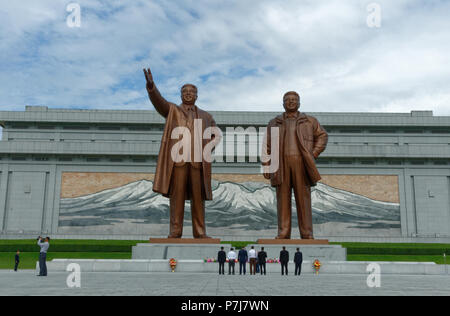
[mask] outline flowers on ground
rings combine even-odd
[[[321,266],[321,262],[317,259],[315,259],[313,263],[313,268],[315,269],[316,275],[318,274]]]
[[[175,269],[177,265],[177,263],[176,259],[172,258],[169,261],[169,265],[173,273],[174,271],[175,273]]]

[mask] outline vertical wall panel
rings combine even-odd
[[[9,181],[6,208],[6,231],[9,232],[33,233],[41,231],[44,204],[45,180],[46,172],[12,172],[9,176]]]
[[[418,235],[433,235],[437,234],[446,235],[450,235],[450,213],[449,184],[448,177],[444,176],[414,176],[414,182],[416,205],[417,227]]]

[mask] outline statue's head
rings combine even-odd
[[[183,103],[187,105],[194,105],[197,99],[197,88],[195,85],[191,84],[186,84],[182,86],[181,91],[181,98]]]
[[[287,92],[283,97],[283,105],[287,113],[288,112],[297,112],[300,106],[300,97],[298,93],[294,91],[289,91],[291,92]]]

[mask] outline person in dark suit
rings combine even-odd
[[[238,254],[239,267],[240,275],[241,275],[243,271],[244,276],[246,273],[246,264],[248,260],[248,254],[245,248],[245,247],[241,249]]]
[[[295,269],[295,275],[300,275],[301,273],[302,264],[303,260],[303,256],[302,253],[298,247],[294,257]]]
[[[283,250],[280,253],[280,259],[281,267],[282,269],[281,274],[284,275],[284,271],[288,276],[288,268],[289,256],[289,252],[285,249],[287,248],[283,246]]]
[[[224,247],[221,247],[221,249],[218,253],[218,260],[217,260],[219,264],[219,274],[224,274],[224,267],[226,260],[226,254],[224,250]]]
[[[18,272],[17,271],[20,260],[20,252],[18,249],[15,256],[15,264],[14,271]]]
[[[260,273],[266,275],[266,262],[267,254],[264,250],[264,247],[262,247],[260,252],[258,252],[258,261],[260,268]]]

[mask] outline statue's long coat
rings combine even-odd
[[[188,122],[186,116],[182,107],[166,101],[160,94],[155,85],[152,89],[148,91],[151,100],[156,109],[162,116],[166,118],[166,122],[162,138],[161,143],[153,186],[153,191],[161,194],[166,197],[170,197],[170,187],[172,172],[174,166],[174,162],[171,156],[171,151],[174,145],[180,141],[177,139],[171,139],[172,131],[177,127],[188,127]],[[216,123],[210,114],[196,107],[197,114],[197,118],[202,120],[201,127],[199,124],[196,136],[199,137],[200,144],[202,144],[202,154],[206,145],[212,141],[209,139],[203,139],[204,131],[209,127],[215,127]],[[202,171],[203,178],[202,184],[206,200],[212,200],[211,175],[211,162],[205,160],[205,156],[202,155]],[[217,144],[221,138],[216,136],[211,139]],[[189,191],[184,199],[189,200],[191,199]]]

